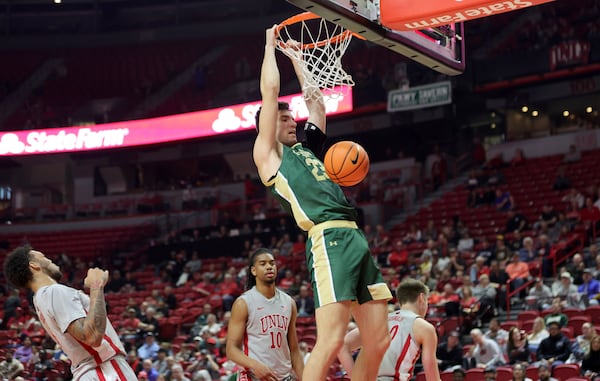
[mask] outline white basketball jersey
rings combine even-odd
[[[420,346],[414,341],[413,324],[418,315],[411,311],[403,310],[399,310],[388,315],[388,325],[390,332],[391,342],[389,347],[385,354],[379,369],[378,376],[387,379],[389,378],[400,381],[407,381],[411,379],[414,370],[414,366],[420,355]]]
[[[246,302],[248,309],[248,319],[242,349],[246,355],[263,363],[272,369],[278,380],[283,380],[292,373],[291,359],[287,336],[292,313],[292,307],[293,299],[287,294],[277,289],[273,298],[268,299],[253,287],[240,296]],[[257,380],[248,370],[240,373],[239,380]]]
[[[42,325],[54,340],[68,356],[72,364],[73,379],[78,380],[85,372],[96,369],[99,365],[118,355],[125,355],[125,351],[116,332],[108,319],[103,340],[99,346],[92,347],[85,343],[78,340],[66,332],[70,324],[77,319],[85,318],[90,306],[89,296],[78,290],[59,284],[39,288],[33,298],[34,305]]]

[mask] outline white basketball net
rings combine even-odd
[[[304,77],[303,92],[304,96],[321,97],[321,92],[311,90],[329,89],[333,95],[340,95],[344,89],[355,85],[351,76],[344,71],[341,60],[352,38],[352,33],[341,26],[321,18],[300,21],[291,25],[282,26],[279,31],[277,48],[296,62],[301,69]],[[290,41],[299,47],[295,49],[290,47]]]

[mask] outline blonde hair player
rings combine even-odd
[[[403,281],[398,287],[396,293],[401,309],[388,315],[388,326],[392,340],[380,366],[377,377],[377,381],[407,381],[412,379],[414,366],[420,354],[427,381],[439,381],[440,377],[436,355],[438,341],[436,331],[433,325],[425,320],[428,307],[428,298],[429,290],[422,282],[411,279]],[[349,374],[353,374],[355,366],[352,356],[352,352],[364,346],[361,343],[361,336],[369,338],[369,335],[362,335],[357,327],[346,335],[344,345],[338,356],[341,364]]]

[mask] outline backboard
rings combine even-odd
[[[300,8],[314,13],[330,21],[338,24],[361,35],[366,39],[412,59],[436,71],[449,75],[459,75],[465,70],[465,48],[463,34],[463,23],[459,22],[441,26],[429,26],[413,31],[404,31],[394,30],[385,26],[380,23],[380,11],[379,0],[286,0]]]

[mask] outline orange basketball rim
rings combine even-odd
[[[351,37],[355,37],[363,40],[366,38],[359,34],[351,31],[344,28],[340,28],[340,33],[325,39],[307,43],[303,43],[298,47],[303,50],[310,50],[318,47],[322,47],[329,44],[336,44]],[[321,19],[321,16],[315,14],[307,11],[291,17],[279,23],[276,29],[278,34],[284,28],[296,24],[302,23],[310,20]]]
[[[380,18],[381,24],[390,29],[404,31],[411,31],[466,21],[521,9],[550,2],[554,0],[507,0],[503,1],[477,0],[428,0],[424,1],[404,0],[380,0]]]

